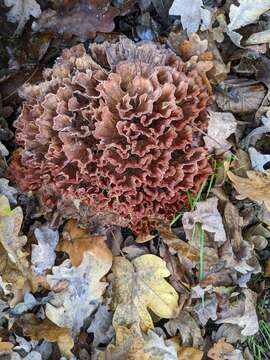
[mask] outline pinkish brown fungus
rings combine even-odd
[[[52,69],[44,70],[44,80],[36,85],[29,85],[24,88],[23,95],[25,99],[22,112],[15,124],[17,130],[16,139],[22,149],[14,154],[11,164],[11,171],[20,187],[25,191],[33,191],[44,195],[43,201],[50,202],[55,205],[68,199],[88,206],[92,211],[104,215],[113,213],[114,223],[129,226],[136,232],[152,230],[158,221],[167,221],[185,204],[187,190],[196,193],[211,171],[207,156],[199,129],[205,130],[207,126],[206,108],[209,98],[206,87],[200,74],[195,70],[190,70],[172,51],[151,42],[136,44],[122,37],[117,43],[92,44],[87,54],[82,44],[65,50]],[[49,192],[50,198],[45,196]]]

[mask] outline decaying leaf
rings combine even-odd
[[[263,85],[252,80],[238,79],[229,79],[224,81],[222,85],[224,90],[216,93],[215,96],[218,106],[221,110],[230,112],[235,113],[249,113],[257,110],[260,106],[262,102],[265,97],[266,91]]]
[[[18,190],[13,187],[9,185],[9,180],[8,180],[4,178],[0,178],[0,194],[6,196],[11,204],[17,204],[16,195],[18,194]]]
[[[98,356],[98,360],[116,359],[123,360],[150,360],[150,354],[145,352],[144,345],[144,340],[140,332],[134,325],[129,328],[121,325],[116,328],[116,338],[115,345],[111,344],[107,347],[106,351]]]
[[[217,360],[222,360],[227,357],[226,356],[227,353],[231,353],[234,349],[234,347],[230,344],[226,342],[224,338],[221,339],[217,342],[219,343],[214,344],[212,348],[209,350],[207,354],[210,359]]]
[[[270,43],[270,30],[266,30],[256,33],[252,34],[246,41],[245,44],[248,45],[253,45],[257,44]]]
[[[27,240],[26,236],[21,236],[19,235],[22,222],[23,218],[23,213],[21,207],[16,207],[15,209],[11,210],[9,202],[7,197],[0,195],[0,241],[3,248],[6,252],[8,258],[4,260],[5,254],[2,250],[2,258],[1,265],[4,266],[1,270],[2,276],[4,271],[9,278],[11,267],[14,274],[14,279],[13,279],[15,287],[23,288],[24,283],[27,279],[31,279],[31,275],[29,269],[29,264],[26,258],[27,253],[23,251],[23,246],[26,244]],[[17,276],[18,276],[20,280],[19,282]]]
[[[142,334],[138,328],[134,325],[129,328],[119,325],[116,330],[116,345],[108,345],[106,352],[99,355],[98,360],[114,359],[118,360],[178,360],[176,347],[173,342],[165,340],[154,332],[149,330],[147,334]]]
[[[262,173],[266,174],[269,172],[264,168],[266,164],[270,162],[270,155],[264,154],[263,154],[258,151],[253,147],[250,147],[248,150],[252,166],[253,169]]]
[[[22,327],[24,335],[29,336],[33,340],[40,340],[44,339],[50,342],[57,342],[60,351],[62,355],[68,358],[74,357],[71,351],[72,347],[73,349],[74,343],[72,337],[71,337],[69,329],[61,327],[59,327],[52,322],[50,320],[46,319],[42,321],[37,320],[34,314],[29,313],[24,315],[17,321],[18,325]]]
[[[232,182],[234,186],[241,196],[250,198],[250,199],[259,203],[264,203],[267,209],[270,210],[270,175],[265,175],[255,171],[247,171],[247,178],[240,177],[234,174],[230,171],[228,171],[227,175]]]
[[[57,248],[58,251],[62,251],[67,252],[70,258],[71,262],[73,266],[79,266],[83,259],[83,257],[86,252],[91,254],[100,260],[104,259],[106,261],[112,261],[112,255],[110,251],[105,243],[105,238],[102,236],[96,236],[90,235],[88,231],[84,229],[78,227],[75,220],[71,220],[67,222],[64,228],[64,239],[61,239]]]
[[[4,356],[4,354],[11,353],[13,348],[14,348],[14,344],[10,342],[2,341],[1,337],[0,340],[0,357],[2,353]]]
[[[240,299],[236,304],[232,304],[231,308],[226,310],[219,315],[220,319],[216,321],[217,324],[226,323],[238,325],[242,329],[241,334],[245,336],[250,336],[255,334],[258,332],[259,328],[258,320],[256,312],[257,294],[249,289],[244,289],[243,292],[245,299]]]
[[[202,325],[205,326],[209,319],[216,320],[217,318],[217,307],[218,303],[217,298],[215,294],[211,294],[211,296],[204,301],[204,303],[203,304],[200,298],[200,300],[194,307],[194,311],[197,315]]]
[[[221,150],[225,151],[231,147],[230,143],[226,140],[231,134],[235,133],[237,125],[236,119],[232,113],[226,112],[216,112],[208,110],[209,115],[208,132],[207,130],[208,136],[204,136],[204,141],[209,151],[211,151],[214,149]]]
[[[16,30],[16,34],[20,34],[28,20],[30,19],[30,16],[37,18],[41,15],[41,10],[40,5],[35,1],[37,0],[4,0],[4,2],[5,6],[10,7],[12,7],[11,8],[7,14],[7,20],[13,23],[18,23],[17,29]]]
[[[112,264],[112,258],[107,259],[99,258],[92,254],[85,251],[83,260],[78,267],[73,267],[69,259],[65,261],[59,266],[52,267],[52,275],[47,275],[47,281],[52,290],[53,299],[46,305],[46,315],[50,320],[59,326],[64,327],[71,328],[75,333],[79,331],[85,319],[93,313],[101,302],[103,293],[108,283],[100,281],[110,269]]]
[[[185,360],[201,360],[203,356],[203,352],[201,350],[191,347],[181,347],[179,351],[178,352],[178,359]]]
[[[206,52],[208,47],[208,43],[207,39],[205,39],[201,40],[198,34],[194,33],[192,33],[187,40],[184,41],[180,43],[178,48],[182,59],[185,61],[189,60],[192,56],[198,56]]]
[[[94,37],[97,31],[102,32],[111,32],[114,28],[114,20],[115,16],[119,15],[119,10],[115,7],[110,6],[110,1],[106,0],[101,0],[97,1],[93,0],[81,0],[73,2],[73,6],[65,7],[63,11],[59,13],[50,9],[44,11],[39,19],[32,26],[34,31],[50,30],[56,33],[64,34],[70,36],[75,35],[79,37],[83,40]]]
[[[230,22],[227,28],[227,33],[230,37],[233,43],[237,46],[241,47],[240,43],[243,36],[234,31],[242,27],[250,24],[255,22],[263,13],[270,9],[270,0],[257,0],[255,3],[251,0],[239,0],[239,6],[232,4],[230,7],[230,14],[229,12]]]
[[[100,343],[106,345],[110,343],[115,334],[115,332],[112,325],[112,320],[113,314],[109,310],[107,306],[102,304],[98,307],[98,308],[97,312],[96,312],[92,321],[88,329],[87,328],[87,332],[92,333],[93,333],[94,337],[93,343],[93,347],[97,347]]]
[[[165,262],[160,258],[151,254],[139,256],[131,262],[122,257],[115,257],[112,269],[114,275],[113,284],[113,294],[112,307],[115,311],[113,319],[115,329],[120,325],[127,325],[138,323],[144,331],[153,328],[153,322],[148,310],[149,309],[162,318],[171,318],[176,315],[178,304],[178,297],[177,293],[174,289],[164,278],[170,275]]]
[[[203,1],[201,0],[195,0],[191,1],[187,0],[174,0],[174,1],[169,11],[169,15],[181,16],[181,22],[184,29],[187,29],[187,34],[196,33],[200,26],[202,30],[207,30],[210,24],[211,18],[211,13],[208,9],[204,8]]]
[[[228,25],[229,30],[234,30],[255,22],[263,13],[270,9],[270,0],[256,0],[256,3],[252,0],[238,0],[239,6],[232,4],[230,7],[230,11],[229,15],[230,19],[230,23]]]
[[[203,344],[203,340],[201,330],[196,322],[189,312],[183,309],[177,318],[169,320],[165,325],[167,331],[170,336],[175,336],[179,332],[181,336],[182,345],[187,347],[192,346],[195,348],[200,348]]]
[[[46,270],[51,268],[54,264],[56,258],[55,249],[58,242],[59,236],[58,231],[51,229],[48,225],[44,225],[35,229],[34,233],[36,238],[38,242],[38,245],[34,244],[32,246],[32,251],[31,258],[32,268],[33,272],[37,275],[42,275]]]
[[[188,240],[192,240],[194,236],[193,233],[195,224],[201,224],[203,230],[211,234],[213,234],[215,242],[220,245],[226,241],[226,235],[222,221],[222,218],[217,208],[218,200],[215,196],[206,200],[207,201],[200,201],[197,206],[197,209],[190,212],[184,213],[182,220],[184,229]]]

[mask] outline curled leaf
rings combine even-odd
[[[259,203],[264,203],[267,209],[270,211],[270,175],[265,175],[255,171],[247,171],[247,179],[236,175],[230,171],[228,171],[227,175],[232,182],[234,186],[241,196],[250,198],[250,199],[255,201]]]

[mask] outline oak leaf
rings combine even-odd
[[[247,179],[236,175],[230,171],[228,171],[227,175],[232,182],[234,186],[241,196],[250,198],[250,199],[259,203],[264,203],[267,209],[270,211],[270,175],[265,175],[255,171],[247,171]]]
[[[0,254],[1,258],[0,269],[0,273],[4,281],[12,284],[14,288],[21,289],[23,288],[24,284],[27,279],[31,280],[31,274],[29,264],[26,258],[27,254],[22,248],[26,244],[27,240],[26,236],[19,235],[23,219],[23,213],[21,207],[16,207],[15,209],[11,210],[8,198],[4,195],[0,195]]]
[[[224,338],[221,338],[217,343],[213,345],[213,347],[209,350],[207,354],[210,359],[217,360],[223,360],[224,358],[224,354],[226,357],[226,353],[232,353],[230,352],[234,351],[234,347],[230,344],[226,342]]]
[[[18,23],[18,26],[15,34],[20,34],[28,20],[30,19],[30,16],[37,18],[41,15],[41,10],[40,5],[35,1],[37,0],[4,0],[4,2],[5,6],[10,7],[11,7],[7,14],[7,20],[13,23]]]
[[[73,266],[78,266],[81,264],[85,252],[89,253],[101,260],[103,259],[106,261],[112,262],[112,254],[105,242],[105,238],[102,236],[96,236],[90,235],[88,231],[84,229],[78,227],[75,220],[69,220],[64,228],[64,239],[61,239],[57,248],[58,251],[62,251],[67,252],[70,258],[71,262]]]
[[[46,305],[46,315],[50,320],[59,326],[71,328],[75,333],[79,331],[85,319],[95,311],[102,300],[102,295],[108,283],[100,281],[111,268],[112,263],[111,259],[101,259],[90,253],[85,252],[82,263],[77,267],[72,266],[70,260],[66,260],[59,266],[52,267],[52,275],[47,275],[47,281],[52,290],[53,299]]]
[[[161,318],[172,318],[176,313],[178,306],[178,295],[175,290],[164,278],[170,276],[170,273],[166,266],[166,263],[160,258],[151,254],[147,254],[136,258],[131,262],[122,257],[115,257],[112,269],[114,275],[113,286],[113,292],[112,307],[115,311],[113,319],[113,324],[116,329],[120,325],[130,325],[134,323],[139,323],[141,328],[146,331],[154,327],[152,319],[148,311],[148,308]]]
[[[70,330],[66,328],[59,327],[52,322],[50,320],[46,319],[42,321],[37,320],[34,314],[30,313],[22,316],[18,321],[18,325],[22,327],[25,336],[30,336],[31,340],[34,340],[38,341],[43,339],[50,342],[57,342],[61,355],[70,358],[73,356],[71,349],[73,348],[74,344],[73,340],[70,334]]]
[[[178,348],[172,340],[165,340],[161,337],[157,335],[154,331],[150,331],[146,334],[142,334],[137,324],[130,327],[120,326],[116,330],[116,344],[114,345],[110,344],[107,348],[106,352],[99,354],[98,360],[114,359],[117,360],[178,360],[177,352]]]

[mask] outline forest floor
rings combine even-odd
[[[270,0],[6,0],[0,1],[0,325],[0,358],[16,360],[66,359],[195,360],[207,359],[220,360],[261,360],[270,358],[270,75]],[[114,42],[122,35],[135,42],[150,41],[163,45],[200,73],[211,97],[207,110],[208,128],[200,131],[212,170],[197,192],[185,192],[188,204],[150,233],[135,234],[130,228],[104,222],[93,230],[88,229],[86,215],[83,222],[67,217],[62,221],[52,221],[59,215],[56,208],[48,217],[35,191],[23,191],[10,175],[9,164],[19,149],[14,122],[22,112],[21,88],[28,83],[39,83],[44,69],[51,68],[64,49],[83,43],[86,49],[93,43]]]

